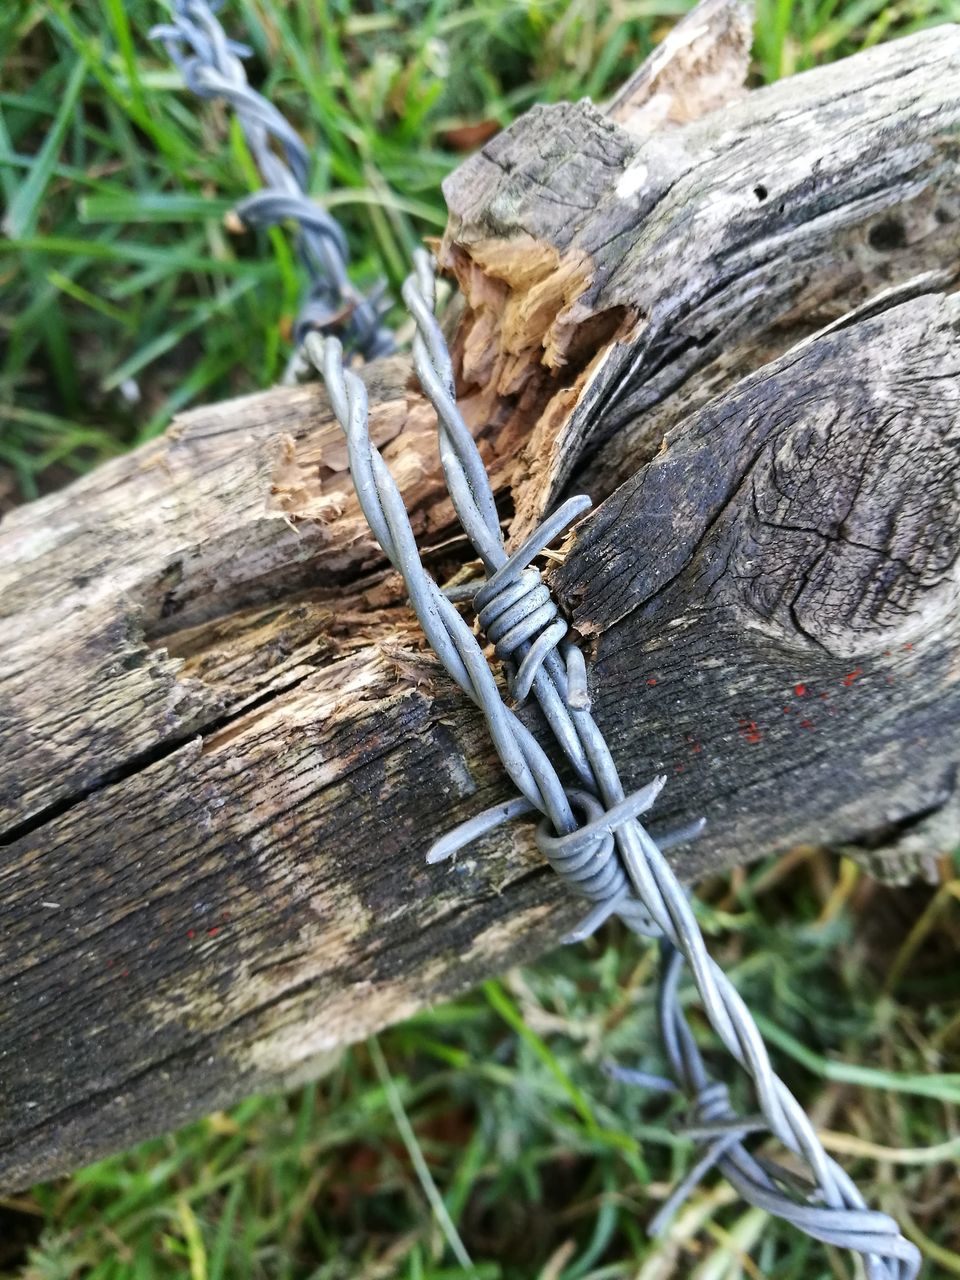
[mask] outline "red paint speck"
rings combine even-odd
[[[195,929],[189,929],[186,934],[186,937],[191,940],[195,937]]]
[[[813,729],[814,727],[813,723],[810,719],[805,719],[800,722],[800,727],[806,729]]]
[[[822,692],[819,696],[821,700],[822,700],[826,701],[828,697],[828,693],[826,692]]]
[[[219,926],[213,926],[207,930],[209,936],[213,937],[217,935],[219,931]]]
[[[127,978],[129,975],[129,969],[124,969],[120,975],[123,978]]]
[[[888,649],[883,651],[884,655],[885,656],[889,657],[893,656],[892,650]]]
[[[858,667],[845,675],[842,680],[843,685],[850,688],[858,677],[863,674],[862,668]]]
[[[654,686],[658,683],[656,678],[649,678],[646,682],[648,686]]]
[[[742,719],[739,721],[741,734],[746,742],[750,744],[758,744],[762,739],[762,735],[757,726],[756,722]]]
[[[794,687],[794,692],[797,697],[804,697],[807,692],[807,688],[805,684],[801,683],[797,683]]]
[[[698,741],[693,741],[690,746],[691,753],[696,754],[700,753],[702,750],[702,744]]]
[[[895,681],[893,676],[888,675],[886,678],[886,683],[891,686]]]
[[[793,714],[793,709],[788,705],[783,706],[783,714]]]
[[[675,765],[675,772],[680,773],[685,772],[686,766],[680,762]]]

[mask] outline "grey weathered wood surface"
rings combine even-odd
[[[928,270],[957,271],[960,221],[960,29],[941,27],[737,97],[727,74],[728,104],[688,123],[633,136],[587,102],[535,108],[461,167],[444,185],[451,216],[442,251],[471,304],[459,338],[463,386],[478,423],[516,407],[522,424],[535,409],[538,426],[524,431],[520,472],[513,485],[521,528],[535,522],[538,506],[575,482],[604,497],[655,453],[666,429],[720,390],[886,287]],[[735,64],[740,46],[737,26],[732,26]]]
[[[675,861],[688,876],[809,841],[935,858],[956,837],[960,748],[959,495],[960,301],[946,289],[957,255],[958,30],[946,27],[738,100],[733,81],[722,112],[628,133],[586,104],[537,111],[487,146],[447,187],[452,219],[443,249],[468,298],[457,339],[463,397],[505,506],[522,529],[576,477],[607,500],[577,534],[553,582],[591,648],[594,706],[630,785],[664,769],[671,778],[656,823],[708,813],[709,832]],[[322,390],[284,389],[185,415],[164,438],[11,515],[0,529],[0,822],[0,1180],[9,1187],[65,1169],[244,1095],[310,1076],[331,1050],[550,945],[578,912],[539,863],[522,824],[446,866],[426,868],[422,852],[435,834],[509,792],[477,715],[438,669],[360,517]],[[400,357],[368,369],[376,436],[399,477],[430,565],[447,577],[466,560],[438,477],[431,416]],[[796,345],[886,285],[888,297]],[[643,114],[642,76],[630,108]]]

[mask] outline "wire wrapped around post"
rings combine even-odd
[[[479,451],[457,405],[451,360],[434,309],[434,274],[430,256],[421,249],[402,293],[418,327],[412,351],[419,380],[437,415],[440,459],[454,508],[483,565],[486,579],[473,587],[473,604],[508,671],[508,685],[517,700],[533,695],[579,783],[567,791],[546,751],[504,701],[479,642],[452,602],[424,569],[399,489],[370,437],[366,391],[362,380],[346,366],[338,340],[308,335],[304,352],[324,377],[334,413],[346,436],[350,467],[359,500],[374,536],[404,580],[411,603],[435,652],[454,681],[482,710],[500,759],[521,795],[468,821],[435,844],[426,857],[435,863],[504,822],[534,811],[542,814],[536,844],[561,878],[595,905],[574,937],[584,937],[615,913],[639,934],[660,937],[663,959],[659,1020],[675,1085],[689,1100],[692,1135],[703,1153],[667,1207],[667,1213],[711,1167],[718,1166],[747,1201],[790,1222],[813,1238],[861,1254],[870,1280],[914,1280],[921,1257],[888,1214],[869,1210],[851,1179],[825,1151],[802,1108],[773,1069],[759,1030],[738,992],[709,955],[686,891],[662,854],[668,844],[694,835],[700,824],[655,841],[637,818],[652,807],[666,779],[659,778],[626,797],[608,746],[588,707],[582,662],[538,572],[531,568],[532,559],[590,505],[588,498],[570,498],[509,557],[504,547],[494,498]],[[711,1080],[683,1012],[678,978],[687,963],[704,1010],[719,1039],[751,1080],[762,1120],[737,1117],[724,1084]],[[811,1194],[798,1197],[796,1176],[749,1153],[744,1140],[763,1129],[805,1161],[814,1185]],[[662,1212],[652,1224],[657,1231],[667,1224]]]
[[[364,514],[377,541],[403,577],[413,609],[446,671],[483,713],[499,757],[520,795],[471,818],[432,845],[426,860],[436,864],[503,823],[534,812],[542,815],[535,834],[538,847],[558,875],[591,906],[571,941],[586,937],[615,913],[636,934],[659,939],[662,955],[659,1020],[673,1082],[615,1066],[610,1074],[656,1090],[679,1090],[689,1102],[688,1136],[702,1149],[692,1168],[650,1226],[659,1233],[690,1189],[713,1167],[718,1167],[748,1202],[793,1224],[810,1237],[862,1255],[869,1280],[915,1280],[921,1257],[888,1214],[869,1210],[853,1182],[825,1151],[803,1109],[775,1073],[756,1024],[735,988],[709,955],[686,892],[664,858],[664,850],[699,833],[702,821],[654,839],[638,819],[654,805],[666,779],[661,778],[626,796],[613,757],[591,713],[584,660],[533,560],[591,505],[587,498],[572,498],[546,519],[510,556],[504,548],[494,497],[478,449],[458,409],[450,355],[434,313],[434,276],[430,256],[420,250],[402,295],[417,325],[412,351],[417,375],[437,414],[440,459],[456,514],[483,564],[485,579],[444,592],[425,571],[398,487],[370,437],[365,386],[345,362],[339,334],[349,350],[367,359],[393,351],[393,337],[382,324],[383,298],[358,294],[347,277],[347,242],[336,220],[305,195],[309,158],[304,144],[274,106],[249,86],[240,59],[250,51],[227,37],[208,0],[174,0],[173,21],[155,28],[194,93],[233,105],[266,187],[241,203],[238,212],[250,226],[290,220],[298,225],[300,255],[311,282],[295,336],[302,344],[288,372],[294,378],[311,362],[323,376],[335,415],[346,436],[351,473]],[[752,1082],[759,1115],[738,1117],[723,1082],[711,1079],[684,1013],[679,984],[686,963],[707,1017],[723,1045]],[[547,752],[504,700],[480,644],[454,603],[471,598],[481,629],[506,669],[508,690],[517,702],[535,698],[577,784],[566,788]],[[747,1138],[768,1132],[807,1164],[813,1189],[797,1193],[797,1176],[746,1149]]]

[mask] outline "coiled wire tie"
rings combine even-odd
[[[716,1165],[747,1202],[791,1223],[810,1237],[861,1254],[869,1280],[915,1280],[921,1255],[889,1215],[868,1209],[855,1185],[824,1149],[803,1110],[773,1069],[758,1028],[738,993],[708,953],[686,892],[662,855],[667,848],[697,836],[702,820],[654,839],[637,819],[655,804],[665,777],[626,796],[611,753],[590,711],[584,659],[532,560],[591,506],[588,497],[570,498],[509,555],[505,552],[494,498],[480,454],[457,406],[452,363],[434,312],[434,278],[431,257],[420,249],[402,294],[416,325],[412,359],[422,387],[437,413],[441,465],[456,513],[483,565],[485,580],[442,590],[423,567],[399,489],[370,437],[366,388],[345,362],[342,341],[318,331],[340,330],[347,348],[368,359],[394,350],[393,336],[382,325],[382,297],[362,298],[348,281],[346,240],[335,219],[306,196],[308,156],[305,146],[276,108],[248,85],[241,61],[251,50],[227,37],[207,0],[175,0],[172,23],[154,28],[194,93],[232,103],[267,187],[241,203],[239,213],[250,226],[291,220],[298,226],[299,249],[312,283],[294,335],[301,343],[287,376],[300,376],[311,365],[322,374],[335,416],[346,436],[350,468],[360,505],[376,540],[404,580],[410,601],[430,644],[451,677],[484,714],[497,754],[520,794],[467,820],[432,845],[426,861],[436,864],[509,820],[540,812],[535,843],[558,875],[593,906],[568,941],[584,939],[615,913],[636,934],[660,939],[661,959],[658,1018],[673,1081],[614,1065],[606,1069],[615,1078],[660,1092],[681,1092],[689,1104],[682,1131],[701,1149],[696,1162],[648,1227],[659,1236],[691,1189]],[[683,1009],[678,982],[686,962],[704,1010],[718,1037],[752,1082],[759,1115],[738,1117],[725,1084],[710,1078]],[[532,695],[578,783],[567,789],[545,750],[503,699],[480,644],[454,605],[472,599],[479,626],[507,671],[508,690],[519,704]],[[747,1151],[745,1138],[769,1132],[808,1166],[808,1179]]]

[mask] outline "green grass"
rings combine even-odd
[[[178,409],[271,384],[284,366],[300,286],[288,243],[278,231],[261,238],[229,231],[223,216],[251,184],[252,169],[238,130],[219,106],[199,108],[178,90],[178,76],[144,34],[164,11],[146,0],[15,0],[0,7],[0,198],[5,206],[0,244],[0,507],[50,488],[108,455],[160,432]],[[464,127],[504,125],[535,101],[605,95],[652,46],[690,0],[406,0],[358,5],[307,0],[235,0],[224,13],[226,24],[254,47],[249,74],[306,136],[315,154],[312,190],[335,209],[348,230],[359,282],[384,277],[397,290],[414,246],[444,225],[440,182],[473,143]],[[948,16],[953,1],[814,0],[801,4],[759,0],[756,77],[769,79]]]
[[[29,1280],[244,1280],[362,1280],[462,1276],[464,1252],[479,1277],[532,1280],[719,1280],[766,1275],[788,1280],[851,1276],[850,1263],[738,1204],[712,1183],[685,1208],[667,1250],[649,1245],[642,1226],[691,1155],[670,1127],[672,1105],[608,1081],[599,1068],[607,1056],[656,1069],[650,956],[612,928],[588,946],[563,951],[345,1053],[325,1080],[287,1096],[260,1099],[0,1204],[0,1275]],[[283,368],[300,285],[284,235],[235,235],[224,216],[251,184],[250,162],[237,129],[217,106],[195,107],[144,32],[163,12],[142,0],[25,0],[0,7],[0,165],[4,233],[0,247],[0,508],[43,491],[162,429],[183,406],[269,385]],[[780,1065],[871,1200],[898,1214],[931,1259],[930,1276],[960,1275],[960,988],[957,872],[945,867],[941,890],[890,891],[871,885],[851,867],[813,856],[786,868],[762,867],[705,889],[703,915],[714,946],[769,1031]],[[439,185],[470,144],[466,127],[503,125],[535,101],[605,95],[687,7],[685,0],[374,2],[235,0],[224,12],[226,26],[256,48],[249,72],[309,140],[316,155],[312,189],[346,224],[360,283],[384,276],[396,290],[414,245],[444,224]],[[755,77],[768,80],[954,14],[950,0],[760,2]]]

